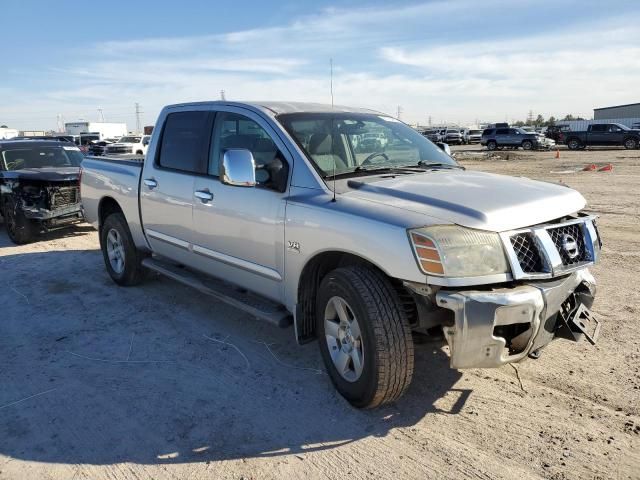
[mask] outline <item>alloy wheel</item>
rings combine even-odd
[[[340,375],[348,382],[356,382],[362,374],[364,365],[364,344],[361,329],[353,310],[343,297],[334,296],[327,303],[324,315],[324,328],[327,345],[333,364]]]

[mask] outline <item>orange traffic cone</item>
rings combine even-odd
[[[599,169],[598,171],[611,171],[613,170],[613,166],[612,164],[608,164],[600,168]]]
[[[560,158],[560,152],[558,147],[556,150],[555,158],[558,159]]]
[[[583,171],[595,171],[597,170],[597,166],[595,164],[591,164],[586,166],[583,168]]]

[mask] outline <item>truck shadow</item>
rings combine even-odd
[[[145,464],[182,463],[309,453],[329,449],[370,437],[385,437],[394,429],[429,424],[436,415],[458,414],[471,392],[457,386],[462,374],[448,368],[448,359],[438,344],[417,345],[414,381],[405,396],[393,405],[367,411],[353,409],[335,392],[324,370],[316,344],[296,346],[292,329],[277,329],[164,278],[152,277],[137,288],[119,288],[106,275],[99,249],[0,255],[0,303],[3,312],[0,324],[0,385],[0,454],[27,461],[99,465],[126,462]],[[0,233],[0,246],[9,240]]]

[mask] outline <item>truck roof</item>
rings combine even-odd
[[[261,110],[273,115],[307,112],[310,113],[327,113],[331,112],[342,113],[358,113],[381,114],[383,113],[374,110],[354,107],[307,102],[264,101],[231,102],[229,101],[204,101],[200,102],[193,102],[170,105],[167,108],[198,105],[222,105],[244,107],[248,107]]]

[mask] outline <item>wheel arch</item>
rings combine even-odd
[[[120,205],[114,198],[109,196],[104,196],[100,201],[98,207],[98,214],[99,232],[101,232],[104,222],[108,216],[114,213],[122,213],[124,216],[124,213]],[[101,238],[101,235],[98,236]]]
[[[351,252],[340,250],[328,250],[318,252],[308,259],[301,271],[298,281],[296,292],[295,333],[299,344],[310,342],[316,338],[316,298],[319,286],[326,275],[336,268],[355,265],[365,266],[377,271],[387,277],[403,300],[409,302],[408,309],[413,311],[415,304],[412,297],[408,293],[400,281],[390,276],[384,269],[374,262],[360,255]]]

